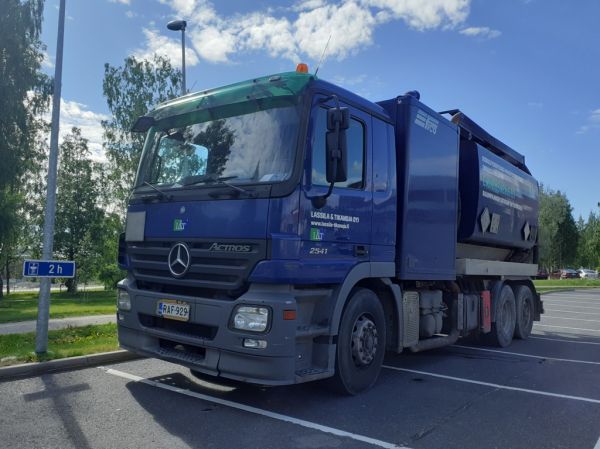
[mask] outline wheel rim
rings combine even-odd
[[[353,327],[351,347],[352,351],[352,357],[355,365],[360,367],[367,366],[373,361],[377,352],[378,344],[378,333],[375,323],[366,315],[364,314],[359,316]]]

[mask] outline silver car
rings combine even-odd
[[[580,278],[589,279],[597,279],[598,277],[598,272],[594,270],[588,269],[580,269],[578,271]]]

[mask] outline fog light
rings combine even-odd
[[[269,321],[269,309],[265,307],[247,306],[239,306],[234,310],[233,323],[233,327],[236,329],[255,332],[263,332],[267,329]]]
[[[243,342],[243,346],[247,348],[260,349],[265,349],[267,346],[267,341],[263,340],[249,339],[244,339]]]
[[[118,289],[117,292],[117,301],[118,309],[120,310],[127,311],[131,310],[131,302],[130,297],[127,291],[123,289]]]

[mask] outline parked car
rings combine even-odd
[[[580,269],[578,271],[580,278],[589,279],[597,279],[598,277],[598,272],[594,270],[588,269]]]
[[[552,279],[561,279],[561,276],[562,270],[554,270],[549,273],[549,278]]]
[[[572,279],[579,278],[579,274],[576,270],[568,268],[564,269],[561,269],[560,279]]]
[[[543,279],[545,280],[549,278],[549,274],[547,270],[545,268],[541,267],[540,267],[535,277],[537,279]]]

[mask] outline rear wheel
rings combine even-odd
[[[508,346],[512,341],[515,330],[516,318],[516,312],[515,297],[513,291],[509,285],[504,285],[501,290],[497,298],[493,298],[495,305],[495,322],[492,323],[491,332],[485,336],[488,343],[495,346],[504,347]]]
[[[336,367],[335,374],[331,381],[332,386],[338,391],[345,394],[355,395],[372,387],[375,383],[380,373],[385,351],[386,332],[384,310],[378,298],[371,290],[361,288],[356,290],[352,295],[343,313],[338,334],[336,353]]]
[[[516,320],[514,336],[520,339],[524,339],[528,338],[532,330],[534,315],[534,303],[533,294],[530,288],[524,285],[519,285],[514,290],[516,309]]]

